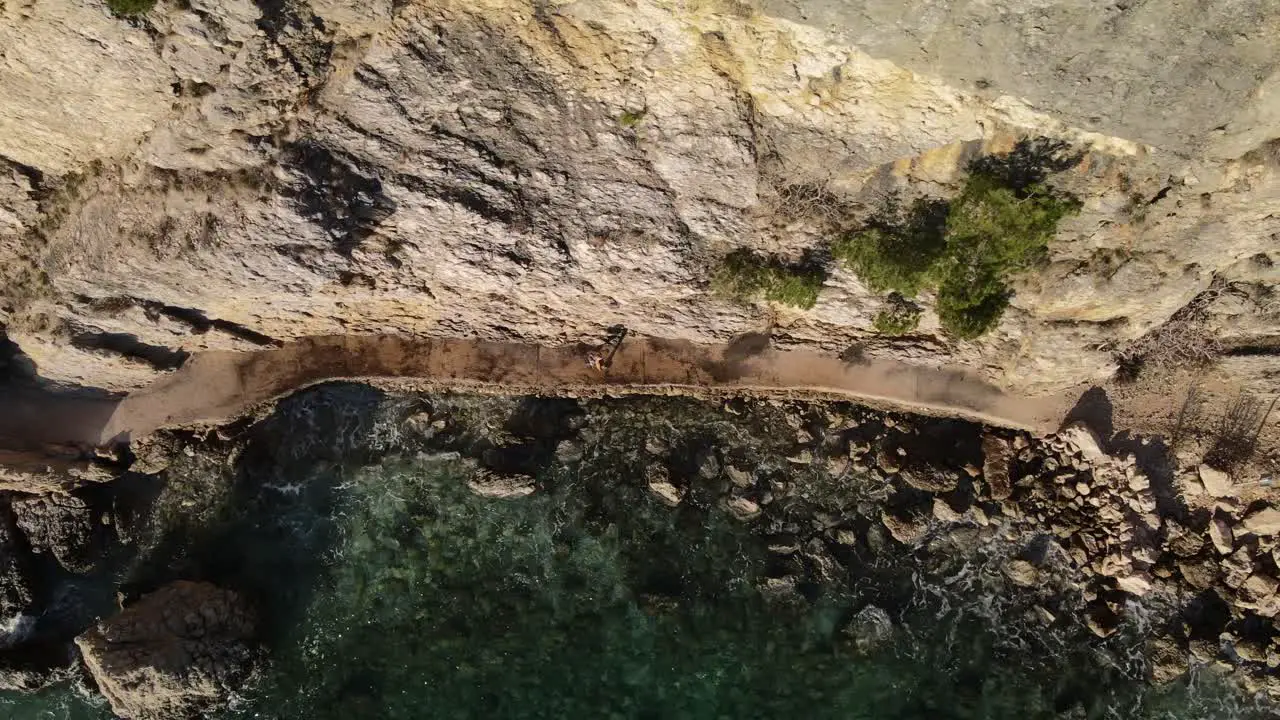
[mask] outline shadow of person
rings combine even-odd
[[[1106,446],[1114,435],[1114,410],[1113,405],[1103,388],[1094,385],[1082,395],[1064,418],[1061,427],[1065,427],[1079,421],[1094,431]]]

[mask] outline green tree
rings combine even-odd
[[[1047,172],[1036,168],[1036,147],[1019,145],[1024,149],[1003,159],[984,159],[975,163],[961,193],[949,203],[927,199],[915,201],[905,217],[894,199],[868,228],[833,242],[832,254],[847,265],[871,290],[894,291],[910,298],[925,288],[937,288],[937,312],[943,328],[957,338],[977,338],[997,325],[1012,296],[1008,280],[1042,262],[1060,221],[1081,208],[1076,198],[1054,191],[1041,181]],[[877,317],[876,326],[883,332],[902,328],[908,317],[890,311]],[[1054,169],[1065,161],[1052,159]]]
[[[930,273],[946,252],[946,244],[943,230],[947,215],[947,203],[936,199],[924,198],[916,200],[909,209],[903,209],[896,198],[890,197],[878,218],[867,229],[844,236],[832,244],[832,255],[845,263],[871,289],[878,292],[894,291],[911,298],[930,283]]]
[[[821,264],[810,259],[798,263],[788,264],[773,256],[764,256],[744,249],[732,252],[723,259],[712,277],[712,289],[722,296],[751,301],[760,298],[808,310],[814,306],[827,274]]]

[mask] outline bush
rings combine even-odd
[[[806,309],[814,307],[827,274],[820,264],[810,260],[795,264],[787,264],[772,256],[765,257],[747,250],[737,250],[724,258],[712,278],[712,287],[718,294],[743,300],[763,299]]]
[[[887,299],[887,306],[878,313],[873,321],[873,328],[882,334],[895,336],[909,333],[917,328],[922,314],[921,307],[905,299],[899,293],[894,293]]]
[[[113,14],[122,17],[134,17],[143,15],[153,9],[156,4],[156,0],[107,0],[107,6]]]
[[[870,228],[840,238],[832,246],[832,255],[849,266],[869,288],[877,292],[895,291],[907,296],[914,296],[929,283],[929,273],[946,252],[944,230],[948,209],[944,201],[926,198],[918,199],[906,212],[892,196]]]
[[[987,277],[979,281],[966,282],[963,277],[948,277],[939,286],[935,308],[941,325],[949,334],[961,339],[971,339],[981,336],[996,326],[1008,305],[1012,292],[997,278]]]
[[[893,290],[909,297],[930,286],[938,289],[937,310],[942,327],[956,338],[977,338],[997,325],[1012,295],[1007,278],[1041,263],[1060,220],[1078,211],[1080,203],[1071,196],[1054,192],[1041,182],[1046,172],[1034,162],[1052,162],[1052,170],[1061,167],[1060,146],[1051,142],[1047,147],[1019,144],[1019,151],[1000,159],[985,158],[971,165],[971,173],[960,195],[948,204],[935,200],[920,200],[912,205],[908,218],[902,219],[896,202],[891,201],[870,228],[834,242],[833,255],[847,264],[873,291]]]
[[[1060,219],[1079,210],[1079,203],[1073,198],[1056,195],[1041,185],[1030,186],[1021,195],[991,176],[971,175],[961,195],[952,203],[946,229],[947,253],[937,272],[939,280],[937,310],[942,326],[954,336],[966,339],[978,337],[997,325],[1012,295],[1005,279],[1043,261]]]

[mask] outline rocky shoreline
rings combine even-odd
[[[1280,511],[1206,465],[1179,469],[1177,455],[1159,440],[1118,435],[1104,439],[1082,421],[1046,437],[954,420],[875,411],[848,403],[735,398],[722,402],[673,398],[571,399],[388,395],[360,386],[334,384],[286,398],[271,415],[204,430],[165,431],[134,442],[128,454],[133,466],[111,481],[53,494],[5,493],[0,515],[0,610],[12,621],[0,652],[7,688],[33,690],[79,666],[123,718],[182,717],[221,705],[260,668],[260,648],[272,646],[251,618],[285,616],[261,577],[241,571],[219,546],[285,512],[276,503],[312,493],[297,466],[363,466],[389,454],[411,458],[454,454],[470,469],[466,487],[492,502],[521,502],[552,490],[567,472],[589,487],[599,468],[629,467],[625,477],[678,515],[701,518],[720,513],[739,520],[765,548],[767,572],[760,591],[784,604],[817,602],[829,588],[860,582],[884,582],[885,600],[844,618],[855,645],[881,614],[893,618],[914,573],[1001,596],[1003,612],[1101,649],[1139,646],[1141,674],[1155,684],[1182,682],[1189,672],[1227,672],[1253,697],[1280,700],[1280,642],[1272,619],[1280,608],[1275,554]]]

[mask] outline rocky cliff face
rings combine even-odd
[[[1263,358],[1275,352],[1280,316],[1274,293],[1280,213],[1280,52],[1273,47],[1280,16],[1261,0],[1205,8],[1191,3],[953,3],[943,10],[927,3],[705,0],[675,5],[649,0],[475,0],[162,3],[140,20],[117,19],[97,0],[0,5],[0,322],[45,378],[123,390],[142,386],[201,349],[247,349],[308,335],[354,333],[461,335],[552,342],[593,338],[613,323],[647,334],[709,342],[772,326],[777,341],[840,350],[861,342],[870,352],[932,364],[957,361],[980,367],[999,383],[1032,392],[1109,377],[1118,352],[1194,303],[1197,322],[1226,349],[1221,371],[1262,388],[1273,382]],[[1013,307],[996,331],[973,343],[948,340],[928,312],[917,334],[892,341],[870,329],[882,299],[846,270],[835,271],[811,311],[736,302],[711,294],[707,280],[717,257],[743,246],[794,256],[869,217],[887,193],[951,195],[972,157],[1007,150],[1023,135],[1064,139],[1085,154],[1082,163],[1053,180],[1083,199],[1083,211],[1059,227],[1046,268],[1019,280]]]

